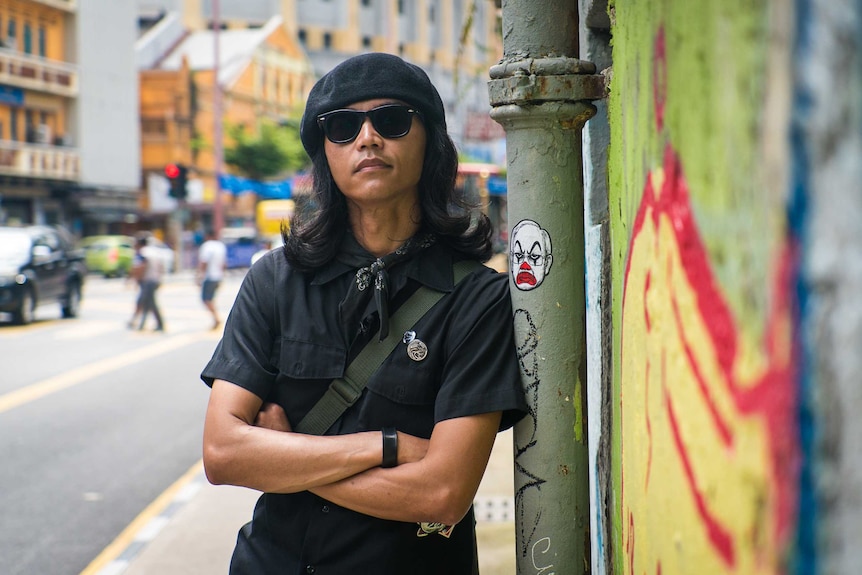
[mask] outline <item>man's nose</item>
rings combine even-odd
[[[357,137],[357,142],[361,145],[379,145],[382,138],[373,125],[370,118],[366,116],[364,119]]]

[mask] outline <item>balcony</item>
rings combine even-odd
[[[80,160],[78,151],[74,148],[46,145],[21,143],[12,141],[0,140],[0,175],[54,180],[73,181],[78,181],[80,172]]]
[[[72,64],[40,58],[5,48],[0,48],[0,83],[21,88],[75,98],[78,94],[78,78],[77,67]]]
[[[34,0],[36,3],[44,5],[64,11],[72,13],[77,11],[78,0]]]

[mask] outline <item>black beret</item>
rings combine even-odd
[[[417,108],[422,114],[426,123],[440,124],[446,130],[444,107],[439,94],[424,70],[394,55],[383,53],[366,53],[345,60],[319,79],[310,91],[300,126],[301,141],[308,154],[312,156],[321,144],[323,135],[317,123],[317,116],[365,100],[384,98],[399,99]]]

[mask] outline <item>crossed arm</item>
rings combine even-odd
[[[442,421],[434,427],[430,441],[399,432],[398,467],[382,469],[382,439],[379,430],[338,436],[314,436],[291,432],[289,423],[280,408],[269,405],[261,413],[262,401],[249,391],[226,381],[216,380],[213,385],[206,416],[204,432],[204,466],[211,483],[243,486],[267,492],[286,493],[308,490],[337,504],[365,514],[392,520],[456,524],[469,510],[488,461],[502,414],[496,412]]]

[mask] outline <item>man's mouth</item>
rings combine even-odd
[[[388,165],[383,161],[379,159],[375,158],[369,158],[361,161],[356,167],[356,171],[358,172],[368,168],[384,168]]]

